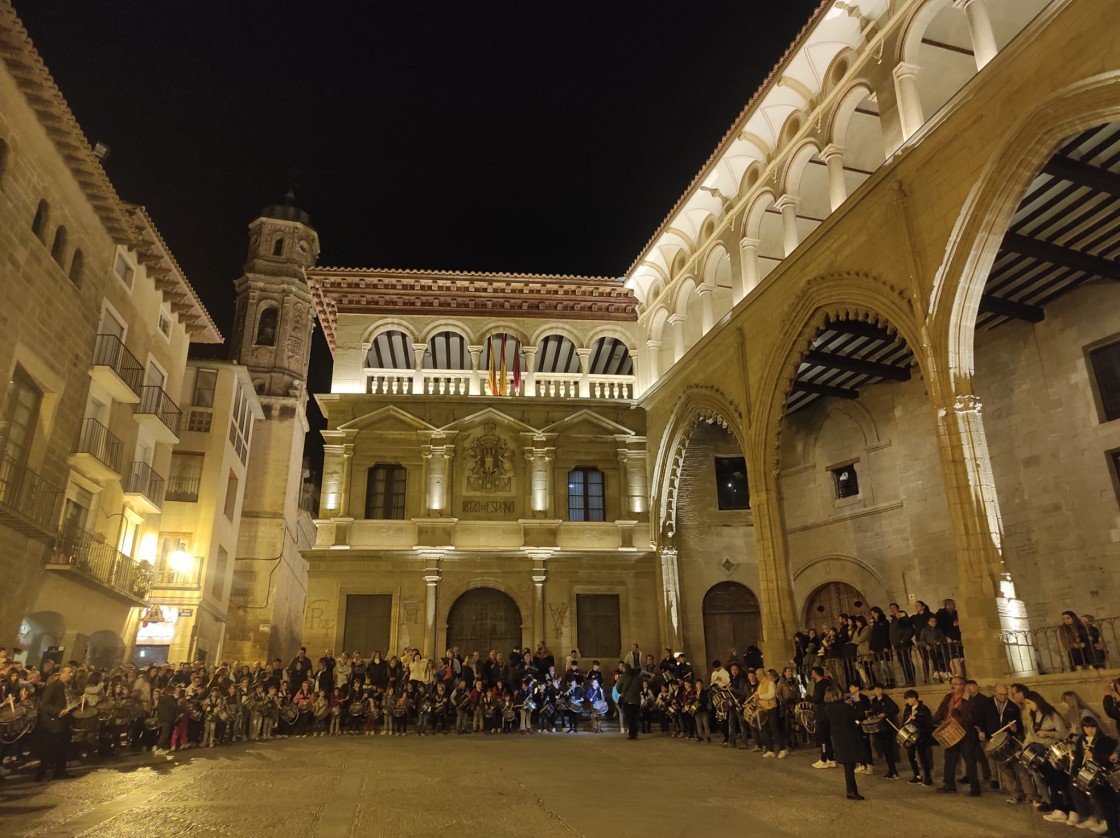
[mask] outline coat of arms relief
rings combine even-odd
[[[496,431],[496,426],[492,423],[485,423],[482,432],[473,438],[467,448],[467,454],[470,463],[466,477],[466,490],[473,493],[496,494],[508,494],[513,492],[513,451],[509,445]]]

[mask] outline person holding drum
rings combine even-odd
[[[970,781],[969,796],[977,797],[981,795],[978,761],[979,744],[978,733],[983,724],[982,709],[977,701],[969,701],[963,677],[951,676],[951,692],[944,697],[933,719],[936,726],[933,735],[943,745],[945,752],[942,787],[937,788],[939,792],[951,793],[956,791],[956,771],[962,759]]]
[[[1018,706],[1010,700],[1008,686],[1003,683],[997,683],[991,701],[984,703],[984,729],[979,736],[986,752],[996,764],[998,778],[1003,787],[1011,793],[1007,803],[1017,804],[1024,802],[1024,793],[1016,767],[1018,751],[1022,736],[1021,714]]]
[[[78,705],[70,686],[74,671],[72,666],[63,666],[56,679],[47,684],[43,692],[39,708],[40,739],[41,757],[36,777],[40,781],[46,779],[47,772],[51,770],[53,779],[67,779],[72,776],[65,770],[70,742],[70,722],[69,713]]]
[[[1053,822],[1067,822],[1071,809],[1066,799],[1066,777],[1052,766],[1047,757],[1050,746],[1067,738],[1067,728],[1059,712],[1036,691],[1028,690],[1024,699],[1024,725],[1026,729],[1022,762],[1041,782],[1041,786],[1046,787],[1049,801],[1043,801],[1038,808],[1046,820]]]
[[[927,786],[932,785],[932,714],[928,707],[922,702],[917,691],[909,688],[904,694],[906,705],[903,711],[902,726],[898,733],[899,740],[907,749],[908,758],[914,777],[907,782],[912,785],[923,784]]]
[[[877,733],[873,734],[873,738],[887,764],[887,772],[883,775],[885,779],[896,780],[900,777],[897,772],[897,745],[895,737],[895,733],[899,710],[897,703],[886,693],[882,682],[876,682],[873,686],[873,695],[870,700],[870,717],[878,717],[882,724],[881,728]]]
[[[1116,803],[1112,789],[1105,780],[1105,766],[1108,766],[1117,746],[1116,741],[1099,731],[1099,722],[1093,714],[1087,714],[1079,721],[1083,736],[1077,739],[1069,782],[1069,794],[1075,811],[1079,818],[1078,827],[1102,834],[1109,831],[1110,825],[1107,821],[1112,820],[1111,826],[1116,827]]]

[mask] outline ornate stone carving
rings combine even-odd
[[[506,441],[496,432],[496,426],[492,423],[485,423],[482,433],[473,438],[467,449],[470,465],[466,477],[467,491],[488,494],[494,493],[509,494],[513,489],[513,451]]]

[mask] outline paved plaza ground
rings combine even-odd
[[[307,738],[182,752],[173,756],[131,755],[73,768],[75,779],[37,784],[26,770],[12,775],[0,785],[0,835],[159,838],[163,836],[316,836],[447,835],[529,838],[580,835],[620,838],[628,836],[768,835],[980,836],[1088,834],[1044,822],[1030,807],[1007,805],[1004,794],[989,791],[979,800],[871,777],[859,777],[866,802],[846,801],[841,770],[812,770],[812,755],[795,752],[786,760],[763,759],[757,754],[654,736],[631,742],[616,733],[557,735]]]

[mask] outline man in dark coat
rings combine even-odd
[[[639,710],[641,701],[642,681],[639,671],[628,663],[624,665],[624,670],[618,681],[619,702],[623,713],[628,739],[633,740],[638,739]]]
[[[979,780],[980,772],[978,764],[979,746],[978,729],[984,725],[984,712],[979,701],[970,700],[966,691],[964,679],[954,675],[951,681],[952,691],[944,697],[933,719],[935,727],[951,719],[956,721],[964,731],[964,737],[954,745],[946,747],[943,773],[944,785],[938,788],[938,792],[956,792],[956,771],[962,759],[970,782],[970,796],[978,797],[982,794]]]
[[[905,686],[910,687],[915,686],[915,671],[912,655],[914,646],[913,642],[915,631],[911,618],[895,603],[889,603],[889,610],[891,614],[889,628],[889,641],[896,654],[901,667]]]
[[[58,677],[45,686],[39,708],[41,759],[36,776],[37,781],[45,779],[47,772],[51,771],[54,779],[66,779],[72,776],[65,771],[70,742],[70,713],[74,699],[69,685],[75,670],[69,666],[64,666],[60,671]]]

